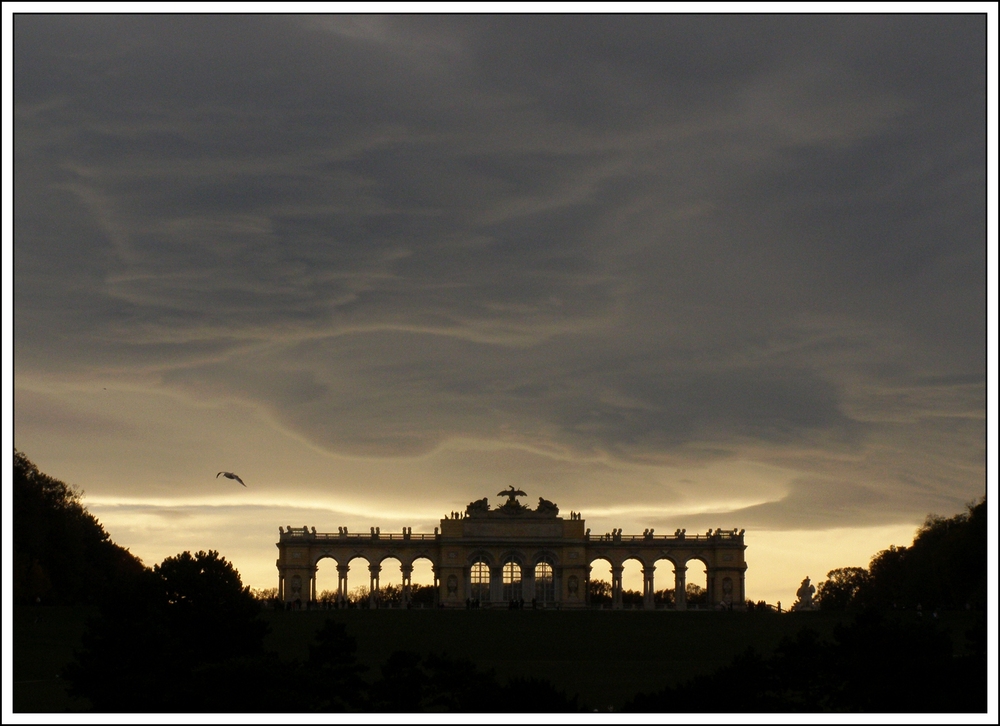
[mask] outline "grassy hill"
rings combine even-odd
[[[591,708],[617,708],[640,691],[651,691],[720,669],[749,646],[769,654],[784,636],[790,636],[807,626],[829,637],[836,623],[851,620],[849,615],[838,611],[784,614],[754,613],[603,611],[568,612],[532,611],[343,610],[326,612],[264,612],[272,629],[265,646],[285,659],[305,659],[310,641],[327,617],[344,623],[349,634],[357,639],[359,660],[370,667],[369,676],[376,677],[379,667],[394,650],[410,650],[422,654],[443,652],[453,657],[469,658],[481,668],[495,670],[501,681],[517,676],[544,678]],[[14,613],[14,712],[54,712],[80,710],[87,704],[70,700],[58,673],[72,658],[84,629],[87,610],[81,607],[16,607]],[[940,624],[951,632],[957,655],[965,652],[965,632],[971,625],[975,613],[943,612]],[[900,617],[916,619],[914,611]]]

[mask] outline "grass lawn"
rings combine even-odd
[[[86,626],[87,611],[81,608],[40,606],[42,607],[14,607],[13,616],[13,712],[61,712],[86,710],[89,706],[88,702],[70,699],[66,685],[58,675],[72,659]]]
[[[357,639],[359,659],[370,667],[369,678],[378,676],[378,667],[396,649],[471,659],[479,668],[494,669],[501,680],[517,675],[544,678],[591,708],[617,708],[641,691],[653,691],[720,668],[749,646],[768,654],[782,638],[808,626],[829,637],[836,623],[851,618],[843,613],[818,612],[789,614],[759,613],[604,611],[577,612],[484,610],[460,611],[418,610],[342,610],[294,612],[263,612],[272,629],[264,645],[285,659],[305,659],[314,634],[328,617],[345,623],[348,633]],[[58,674],[71,660],[85,628],[86,611],[65,607],[31,607],[14,609],[14,712],[62,712],[86,709],[87,703],[71,700]],[[943,613],[940,624],[951,632],[957,653],[965,653],[964,631],[972,624],[972,613]],[[916,613],[902,613],[901,617],[916,618]]]
[[[357,639],[359,659],[375,671],[393,650],[410,650],[420,653],[436,652],[469,659],[482,669],[494,669],[501,680],[520,675],[546,679],[590,708],[618,708],[640,691],[652,691],[722,667],[750,645],[767,654],[786,635],[791,635],[807,624],[827,636],[844,615],[831,613],[796,614],[691,612],[593,611],[572,612],[484,610],[462,611],[413,610],[409,611],[342,610],[326,612],[273,612],[266,614],[273,628],[266,645],[284,658],[305,658],[312,635],[328,616],[345,623],[348,633]]]

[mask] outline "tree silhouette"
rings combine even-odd
[[[707,594],[707,590],[694,583],[687,583],[685,590],[686,602],[689,605],[706,605],[708,601]]]
[[[624,709],[628,711],[704,712],[707,703],[720,712],[966,712],[985,711],[987,694],[985,659],[976,654],[954,658],[949,636],[931,623],[906,623],[883,616],[878,610],[861,611],[850,625],[836,626],[833,641],[821,640],[816,632],[805,628],[793,638],[785,638],[769,658],[749,649],[717,672],[650,694],[640,694]]]
[[[68,485],[41,472],[22,452],[15,450],[13,476],[13,595],[16,603],[78,604],[95,602],[112,582],[143,570],[142,562],[125,549],[113,543],[101,525],[80,503],[81,492]]]
[[[820,608],[826,610],[843,610],[861,604],[865,589],[869,586],[869,574],[864,568],[854,567],[832,569],[827,575],[828,579],[820,583],[815,598]]]
[[[965,512],[949,518],[929,514],[910,546],[891,546],[872,557],[868,570],[856,567],[831,570],[818,588],[817,599],[823,609],[843,609],[851,607],[875,607],[884,609],[921,607],[925,609],[986,609],[987,567],[986,563],[987,523],[986,503],[984,498]]]
[[[248,669],[252,660],[255,666],[267,665],[262,643],[268,626],[256,617],[260,606],[241,582],[238,571],[215,551],[186,553],[165,560],[162,564],[116,583],[100,606],[98,616],[91,619],[82,640],[83,648],[65,672],[75,695],[89,699],[97,711],[226,711],[256,695],[249,686],[227,691],[206,688],[206,673]]]
[[[314,711],[341,711],[361,709],[366,703],[365,693],[366,685],[362,677],[366,667],[358,663],[356,657],[357,645],[356,640],[348,635],[344,624],[328,618],[315,637],[316,643],[309,646],[309,656],[303,680],[311,684],[308,695]]]
[[[412,587],[411,592],[411,603],[426,607],[435,605],[438,590],[432,585],[417,585]]]
[[[598,579],[591,579],[588,584],[589,604],[608,604],[612,602],[612,598],[611,594],[612,590],[610,582]]]

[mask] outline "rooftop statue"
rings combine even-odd
[[[508,503],[512,502],[516,503],[516,497],[521,496],[527,496],[526,493],[519,489],[515,489],[512,485],[506,490],[502,491],[497,494],[497,496],[508,496]]]
[[[474,501],[469,504],[466,509],[466,514],[469,516],[479,516],[488,514],[490,510],[490,506],[488,502],[488,498],[484,497],[483,499]]]
[[[540,514],[551,516],[557,516],[559,510],[557,505],[552,502],[541,497],[539,497],[539,502],[535,511]]]
[[[531,510],[527,506],[523,505],[516,501],[516,497],[521,496],[528,496],[521,490],[510,486],[507,490],[499,492],[497,496],[507,496],[509,500],[495,510],[507,515],[511,515],[522,514]]]

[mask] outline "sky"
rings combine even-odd
[[[987,492],[987,414],[987,282],[987,24],[985,15],[17,15],[12,27],[12,226],[4,228],[5,267],[13,270],[12,443],[44,472],[84,490],[83,502],[116,541],[151,565],[185,550],[218,549],[254,588],[275,587],[278,526],[431,531],[440,518],[511,485],[580,513],[594,533],[745,528],[748,598],[790,603],[803,576],[817,583],[834,567],[862,566],[889,544],[907,545],[927,514],[955,515]],[[319,589],[336,588],[335,566],[320,567]],[[637,565],[624,584],[642,588]],[[664,566],[655,587],[673,586]],[[236,471],[247,486],[215,475]]]

